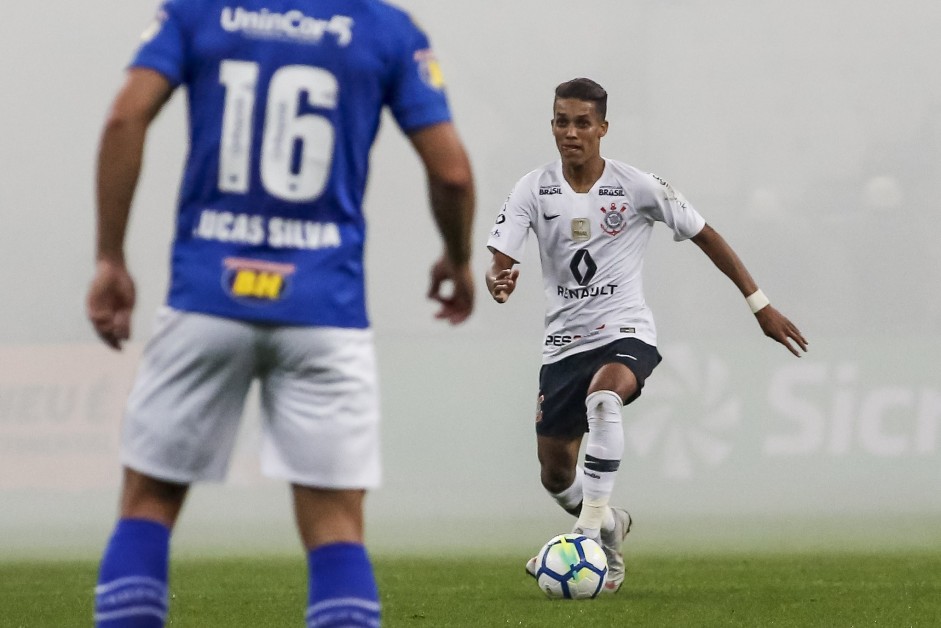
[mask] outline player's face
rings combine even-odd
[[[607,133],[608,123],[600,117],[593,102],[574,99],[556,99],[554,105],[554,116],[552,122],[552,128],[558,150],[564,164],[574,166],[581,166],[593,159],[600,158],[600,140]]]

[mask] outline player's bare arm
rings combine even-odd
[[[752,295],[758,290],[758,286],[739,257],[721,235],[707,223],[700,232],[691,239],[736,286],[745,297]],[[770,304],[766,304],[754,314],[765,335],[784,345],[795,356],[800,357],[800,350],[807,352],[808,342],[794,324]]]
[[[519,270],[512,267],[517,263],[514,259],[495,249],[491,248],[493,254],[490,266],[485,276],[486,285],[493,299],[498,303],[505,303],[515,289],[517,279],[519,275]]]
[[[147,128],[172,93],[173,88],[163,76],[151,70],[133,69],[128,72],[125,83],[115,99],[105,124],[99,148],[97,170],[97,219],[96,270],[87,297],[87,315],[101,339],[112,348],[119,350],[122,342],[130,337],[131,314],[135,303],[135,290],[133,281],[126,267],[124,252],[124,243],[131,204],[140,171]]]
[[[474,284],[470,268],[471,238],[475,204],[473,177],[469,159],[453,125],[449,123],[442,123],[421,129],[409,136],[426,170],[430,202],[437,227],[445,243],[444,255],[432,265],[428,297],[442,305],[435,317],[447,320],[452,324],[458,324],[470,317],[474,302]]]

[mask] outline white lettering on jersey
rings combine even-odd
[[[271,39],[286,38],[305,43],[319,44],[326,33],[335,36],[338,45],[346,47],[352,40],[353,19],[347,16],[335,15],[328,20],[324,20],[308,16],[298,10],[293,10],[280,14],[263,9],[259,11],[251,11],[238,7],[224,7],[220,16],[220,24],[226,31],[235,33],[240,32],[250,37]]]
[[[333,223],[325,223],[277,218],[272,218],[269,222],[268,244],[273,248],[318,249],[339,247],[341,243],[339,228]]]
[[[306,221],[276,217],[270,218],[266,224],[263,216],[236,213],[206,209],[201,212],[192,236],[201,239],[252,245],[260,245],[265,243],[272,248],[285,249],[283,248],[313,250],[339,247],[342,243],[339,227],[335,223]]]
[[[618,284],[608,284],[603,286],[569,288],[562,286],[557,286],[557,294],[564,299],[582,299],[613,295],[618,288]]]
[[[231,212],[206,209],[201,212],[198,223],[194,231],[194,236],[201,239],[255,245],[261,244],[264,240],[263,216],[243,214],[235,214]]]

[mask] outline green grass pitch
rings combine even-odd
[[[743,553],[678,555],[647,554],[631,557],[628,580],[618,594],[585,601],[549,601],[522,570],[526,556],[471,558],[452,554],[438,558],[379,555],[373,559],[382,596],[384,627],[456,627],[525,626],[544,628],[580,626],[706,626],[845,627],[858,626],[925,627],[941,625],[941,552],[827,552],[786,554]],[[279,556],[243,558],[176,558],[172,566],[170,626],[248,628],[302,626],[306,575],[303,558]],[[0,563],[0,626],[31,628],[90,627],[92,589],[96,571],[95,561],[18,561]]]

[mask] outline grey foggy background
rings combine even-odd
[[[625,411],[627,449],[614,499],[633,510],[635,549],[870,545],[918,547],[941,544],[941,380],[936,357],[941,346],[941,256],[937,243],[941,189],[941,5],[931,2],[636,0],[400,1],[428,31],[444,69],[455,118],[474,162],[479,199],[474,266],[480,277],[490,257],[484,246],[493,218],[516,179],[556,156],[549,128],[553,87],[563,80],[589,75],[608,89],[610,129],[602,153],[665,176],[730,241],[776,306],[808,335],[812,351],[800,361],[764,337],[735,289],[691,243],[674,244],[665,228],[655,233],[644,274],[665,357],[640,401]],[[94,153],[106,109],[157,2],[19,3],[5,7],[0,26],[0,126],[0,287],[0,555],[96,554],[111,528],[118,490],[117,435],[124,395],[165,287],[173,205],[186,144],[183,93],[177,94],[152,129],[127,249],[138,288],[133,344],[120,356],[98,344],[84,317],[84,293],[92,271]],[[369,537],[376,551],[435,550],[490,541],[525,555],[571,524],[539,488],[532,424],[542,336],[543,301],[534,241],[523,261],[520,287],[508,305],[496,306],[481,289],[474,319],[454,330],[436,321],[424,296],[428,267],[438,252],[418,161],[388,118],[373,155],[367,202],[369,299],[383,374],[385,486],[369,498]],[[178,530],[176,547],[195,551],[291,549],[295,544],[285,488],[258,477],[255,451],[258,411],[250,407],[227,484],[195,488]]]

